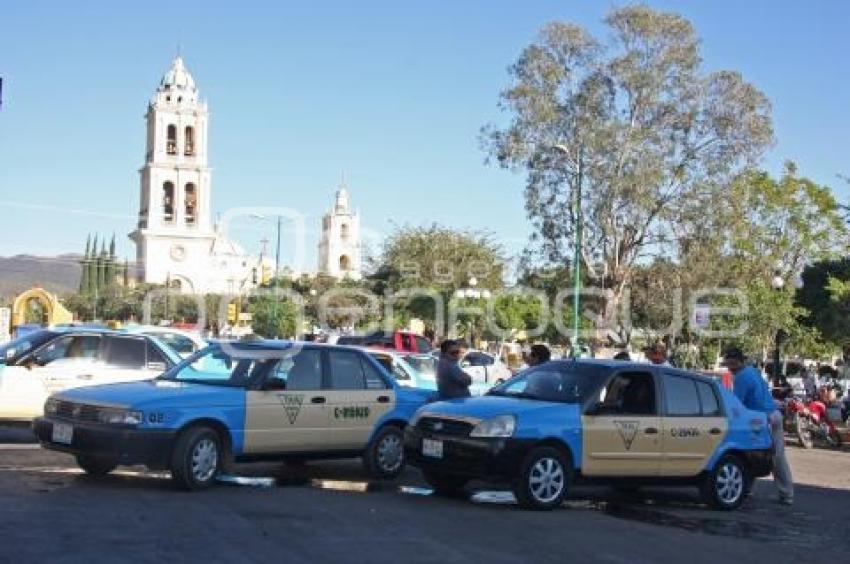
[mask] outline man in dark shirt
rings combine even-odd
[[[457,341],[448,338],[440,344],[440,358],[438,362],[436,376],[439,399],[448,399],[470,397],[469,387],[473,379],[461,369],[459,363],[462,353],[461,347]]]

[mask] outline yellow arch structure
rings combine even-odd
[[[27,303],[32,299],[37,299],[43,306],[46,312],[46,323],[50,325],[65,323],[69,323],[73,321],[73,314],[63,307],[56,296],[46,291],[42,288],[36,287],[22,293],[15,298],[12,308],[12,329],[25,322],[25,308]]]

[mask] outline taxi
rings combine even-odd
[[[600,481],[628,491],[649,484],[698,485],[706,502],[719,509],[735,509],[743,503],[755,478],[767,475],[772,468],[772,441],[766,415],[746,409],[732,393],[708,377],[667,366],[583,359],[554,361],[529,369],[493,389],[485,396],[432,403],[417,410],[405,432],[405,449],[409,463],[422,469],[425,478],[439,493],[462,489],[472,478],[511,484],[518,503],[528,509],[551,509],[561,504],[574,480]]]
[[[143,464],[152,469],[169,469],[176,484],[187,490],[201,490],[213,484],[218,473],[231,462],[274,459],[302,459],[360,456],[372,476],[382,479],[394,479],[404,469],[403,430],[412,414],[426,401],[427,392],[401,388],[383,368],[364,352],[353,348],[306,343],[260,340],[251,342],[215,342],[153,380],[73,389],[51,396],[44,405],[44,416],[34,420],[33,429],[44,448],[73,454],[82,470],[95,475],[107,474],[118,465]]]

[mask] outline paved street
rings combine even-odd
[[[225,484],[197,495],[175,491],[166,477],[128,468],[100,481],[82,475],[69,456],[44,451],[27,441],[26,429],[1,429],[0,436],[0,538],[4,539],[0,562],[81,562],[103,560],[160,563],[164,561],[247,562],[515,562],[520,560],[546,562],[682,562],[685,554],[689,563],[729,560],[737,563],[806,561],[818,546],[837,556],[850,549],[850,453],[789,448],[798,488],[796,505],[790,510],[774,503],[772,483],[760,480],[752,500],[739,512],[719,513],[701,506],[692,490],[651,490],[635,501],[618,498],[603,488],[577,488],[563,509],[546,514],[516,510],[511,494],[476,486],[470,500],[433,497],[416,470],[409,470],[395,483],[369,483],[356,461],[316,462],[301,466],[267,464],[238,466],[239,475],[262,478],[253,485]]]

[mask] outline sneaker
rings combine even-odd
[[[793,504],[793,498],[781,497],[779,499],[779,503],[782,505],[788,506],[792,506]]]

